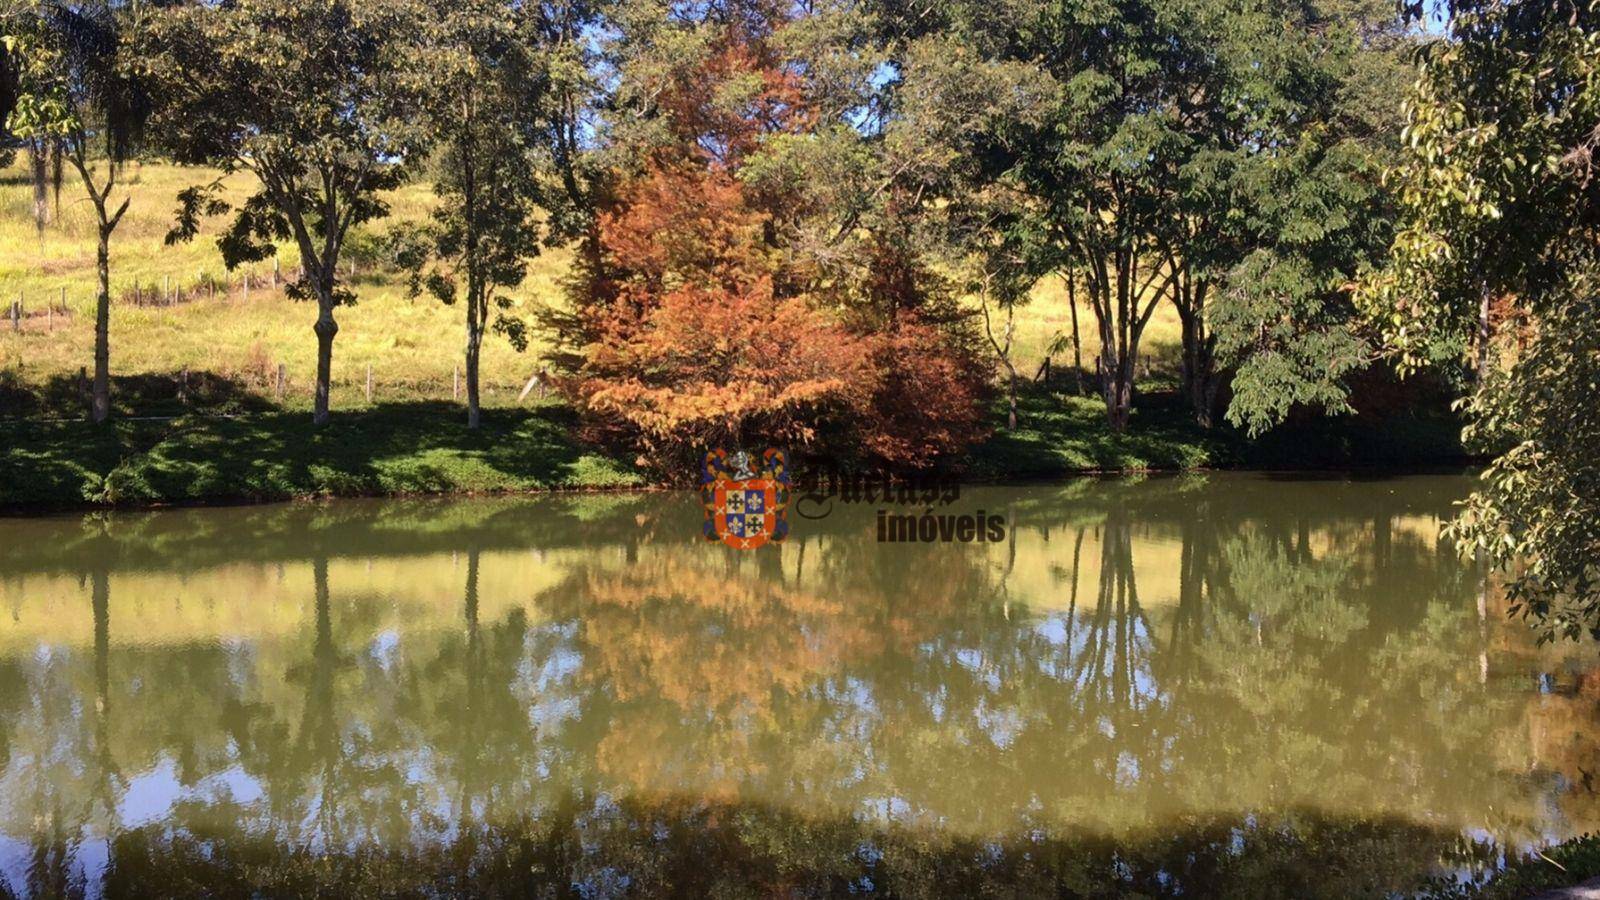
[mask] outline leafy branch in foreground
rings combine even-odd
[[[1468,348],[1475,349],[1479,384],[1464,404],[1471,422],[1465,437],[1482,449],[1502,450],[1452,529],[1458,538],[1508,572],[1513,609],[1540,625],[1543,639],[1600,633],[1600,443],[1600,228],[1600,185],[1593,152],[1600,143],[1600,16],[1593,6],[1468,0],[1451,4],[1450,38],[1430,45],[1408,106],[1405,159],[1391,177],[1403,214],[1390,266],[1362,287],[1361,302],[1404,368],[1461,363]],[[1529,322],[1525,329],[1497,328],[1490,310],[1508,305]]]

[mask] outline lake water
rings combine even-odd
[[[1209,475],[967,490],[944,511],[1003,516],[1003,540],[924,544],[879,543],[873,504],[836,502],[825,519],[795,519],[789,542],[745,553],[701,540],[697,499],[686,494],[379,501],[0,519],[0,894],[300,893],[641,895],[1062,893],[1293,896],[1378,895],[1490,869],[1504,852],[1600,828],[1600,807],[1590,775],[1599,740],[1600,657],[1592,647],[1541,647],[1507,619],[1495,585],[1439,539],[1440,523],[1472,484],[1461,475],[1348,478]]]

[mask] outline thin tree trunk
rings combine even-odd
[[[95,423],[103,423],[109,416],[110,409],[109,394],[109,307],[110,303],[109,272],[109,229],[103,222],[98,230],[97,257],[97,269],[98,283],[96,301],[94,359],[95,368],[93,382],[91,408],[91,420]]]
[[[1190,404],[1195,421],[1203,428],[1211,428],[1214,423],[1217,387],[1211,338],[1207,335],[1204,308],[1207,286],[1203,283],[1196,286],[1186,274],[1176,280],[1173,287],[1173,303],[1180,317],[1182,346],[1181,392]]]
[[[1111,429],[1118,434],[1126,431],[1131,419],[1131,412],[1133,396],[1133,369],[1131,359],[1126,359],[1115,367],[1107,379],[1106,397],[1108,420]]]
[[[465,360],[467,384],[468,418],[468,429],[477,429],[480,425],[481,419],[479,385],[479,365],[483,326],[482,323],[483,311],[478,308],[479,300],[469,298],[467,322],[467,340],[465,352]]]
[[[1082,374],[1081,341],[1074,283],[1070,274],[1066,277],[1071,318],[1074,361],[1074,377],[1077,394],[1083,394]]]
[[[1008,361],[1009,379],[1009,393],[1008,430],[1015,431],[1018,425],[1018,409],[1017,376],[1016,370]]]
[[[109,244],[111,236],[128,208],[131,198],[125,198],[114,213],[108,213],[106,204],[116,183],[116,169],[109,166],[103,189],[96,184],[80,143],[73,148],[68,158],[80,177],[97,216],[97,241],[96,252],[97,286],[94,357],[95,369],[89,410],[92,423],[103,423],[109,416],[109,316],[110,294],[109,269]]]
[[[1101,393],[1106,406],[1107,421],[1113,432],[1120,433],[1126,430],[1131,418],[1133,368],[1131,355],[1135,350],[1124,338],[1128,331],[1117,317],[1106,316],[1100,323],[1101,351],[1099,358],[1101,373]],[[1104,300],[1107,307],[1119,300],[1108,293]]]
[[[1007,317],[1003,340],[997,339],[993,331],[988,302],[989,297],[987,277],[980,302],[984,323],[985,333],[998,358],[1006,368],[1008,373],[1008,430],[1015,431],[1018,423],[1017,373],[1011,354],[1014,332],[1014,304],[1006,304]]]
[[[44,230],[49,221],[49,188],[51,180],[48,167],[51,144],[41,140],[34,140],[29,143],[29,159],[32,169],[31,173],[34,196],[34,215],[36,228],[42,245],[44,238]]]
[[[1018,425],[1018,401],[1017,388],[1018,374],[1010,352],[1012,347],[1014,332],[1014,305],[1007,305],[1007,320],[1005,330],[1005,363],[1009,374],[1008,397],[1009,404],[1008,421],[1008,430],[1015,431]]]
[[[1213,399],[1215,394],[1209,343],[1204,331],[1204,320],[1195,310],[1180,315],[1183,328],[1183,391],[1190,403],[1196,423],[1203,428],[1210,428],[1213,424]]]
[[[312,328],[318,340],[317,371],[316,375],[313,423],[317,425],[325,424],[330,418],[330,398],[331,366],[333,343],[339,327],[333,317],[331,296],[319,296],[319,317]]]

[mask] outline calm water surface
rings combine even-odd
[[[0,520],[0,894],[259,893],[652,895],[1015,893],[1306,896],[1376,895],[1413,889],[1427,876],[1473,877],[1511,850],[1600,828],[1594,770],[1600,657],[1592,647],[1540,648],[1508,621],[1494,586],[1439,539],[1439,523],[1471,485],[1463,476],[1354,479],[1214,476],[967,490],[951,509],[1005,516],[1001,543],[879,544],[873,506],[838,504],[825,520],[796,520],[790,543],[749,554],[702,542],[694,497],[663,495],[337,503]]]

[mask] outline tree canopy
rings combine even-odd
[[[387,213],[379,193],[400,183],[431,143],[431,123],[425,114],[430,72],[423,64],[426,8],[414,0],[378,0],[357,3],[344,0],[243,0],[220,7],[198,4],[169,9],[143,33],[141,64],[158,92],[158,113],[152,129],[175,160],[255,173],[259,186],[236,210],[218,245],[229,266],[270,257],[278,240],[293,240],[300,251],[303,275],[290,286],[291,297],[316,301],[318,353],[314,418],[327,420],[333,340],[338,330],[333,309],[357,298],[340,280],[338,264],[351,228]],[[218,181],[183,193],[171,240],[193,239],[203,217],[231,211],[217,195]]]

